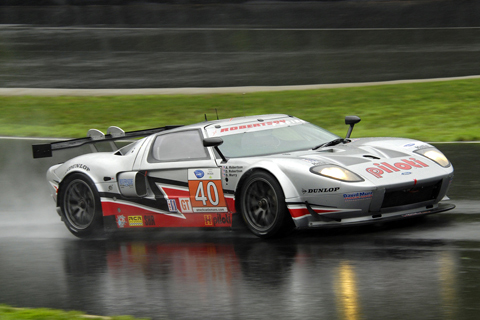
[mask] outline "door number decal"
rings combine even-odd
[[[183,209],[193,210],[193,212],[200,213],[209,212],[207,213],[228,212],[224,197],[222,185],[220,168],[207,168],[205,169],[188,169],[188,180],[190,197],[190,201],[180,202],[182,212],[188,212]],[[186,208],[182,207],[185,203]]]

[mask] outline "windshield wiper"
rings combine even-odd
[[[346,143],[350,141],[349,139],[338,138],[333,140],[319,145],[312,148],[312,150],[316,150],[322,147],[333,146],[342,143]]]

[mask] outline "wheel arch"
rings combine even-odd
[[[104,236],[104,229],[103,212],[100,197],[97,186],[91,176],[81,171],[73,171],[68,173],[62,180],[59,185],[57,201],[57,211],[69,231],[78,238],[91,238]],[[70,192],[70,185],[76,191]],[[82,185],[81,189],[77,186]]]
[[[66,175],[65,175],[59,184],[58,189],[58,194],[56,204],[57,207],[61,207],[60,206],[62,202],[64,190],[67,183],[71,178],[73,175],[77,175],[79,174],[87,178],[96,186],[96,183],[92,176],[87,173],[83,171],[77,170],[73,170]]]
[[[298,192],[290,178],[276,165],[275,165],[270,162],[265,163],[263,162],[261,163],[257,163],[255,167],[249,168],[242,176],[237,184],[235,191],[235,206],[236,212],[240,212],[240,195],[243,188],[246,180],[253,174],[257,172],[264,172],[270,174],[278,181],[281,188],[286,199],[300,196]]]

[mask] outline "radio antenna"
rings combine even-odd
[[[205,121],[208,121],[207,118],[206,112],[204,115],[205,119]]]
[[[217,119],[218,121],[219,119],[217,108],[215,108]]]
[[[245,111],[245,93],[242,93],[242,104],[244,116],[246,116]]]

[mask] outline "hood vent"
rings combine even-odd
[[[363,157],[372,159],[379,160],[380,158],[376,156],[370,155],[363,155]]]

